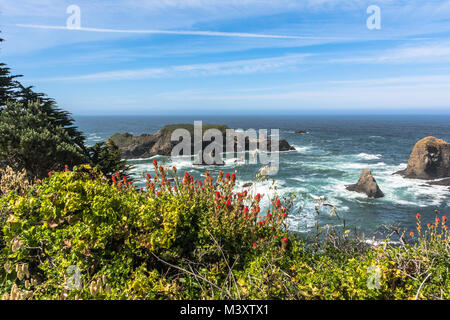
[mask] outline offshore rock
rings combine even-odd
[[[364,169],[362,172],[358,182],[355,184],[347,186],[347,190],[361,193],[365,193],[368,197],[373,198],[379,198],[384,197],[384,194],[379,187],[377,183],[370,170]]]
[[[425,138],[424,138],[417,142],[413,149],[409,159],[407,169],[395,173],[401,175],[406,178],[431,180],[432,179],[438,179],[450,177],[450,145],[446,141],[430,136]]]

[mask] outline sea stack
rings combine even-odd
[[[362,172],[360,177],[357,183],[352,185],[346,186],[347,190],[361,193],[365,193],[368,197],[373,198],[379,198],[384,197],[384,193],[380,189],[377,183],[370,170],[364,169]]]
[[[429,180],[450,177],[450,145],[446,141],[430,136],[424,138],[417,142],[413,149],[409,159],[407,169],[395,173],[401,175],[406,178]]]

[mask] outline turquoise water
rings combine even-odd
[[[308,232],[318,221],[320,225],[330,224],[339,225],[343,222],[329,215],[329,209],[322,208],[319,216],[315,213],[316,199],[324,196],[325,202],[337,206],[337,214],[346,221],[346,225],[362,232],[371,234],[378,230],[385,224],[397,225],[414,230],[416,213],[420,212],[425,219],[433,219],[435,209],[450,215],[450,194],[448,187],[436,186],[425,186],[422,180],[405,179],[392,173],[405,168],[412,148],[419,139],[432,135],[450,142],[450,116],[349,116],[237,117],[164,117],[140,116],[118,117],[76,117],[77,125],[85,134],[89,145],[104,140],[116,132],[129,132],[135,135],[156,132],[165,125],[177,123],[191,123],[195,120],[201,120],[205,123],[225,124],[234,129],[279,129],[281,138],[286,139],[297,150],[280,153],[280,166],[278,174],[274,176],[278,194],[287,197],[295,193],[297,197],[294,208],[289,217],[290,229],[301,232]],[[171,162],[169,158],[155,157],[161,162],[178,167],[181,175],[186,171],[199,178],[206,169],[215,175],[220,170],[238,173],[238,188],[248,182],[254,181],[261,164],[251,165],[239,165],[229,160],[223,168],[193,166],[191,160],[184,158]],[[366,168],[371,169],[385,197],[381,199],[369,199],[361,194],[347,191],[344,186],[357,182],[361,171]],[[135,166],[133,177],[142,185],[141,174],[143,170],[153,172],[152,159],[130,161]],[[246,189],[250,192],[265,194],[263,204],[267,205],[273,192],[269,187],[269,182],[257,183]],[[294,134],[296,129],[306,129],[310,133],[303,135]]]

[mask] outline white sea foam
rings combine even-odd
[[[357,157],[357,158],[365,160],[374,160],[379,159],[383,156],[380,154],[373,154],[361,153],[355,156]]]
[[[381,167],[385,167],[386,165],[387,164],[383,162],[373,163],[372,164],[366,163],[351,162],[349,163],[343,163],[339,165],[338,164],[338,168],[343,169],[368,169]]]
[[[311,150],[311,147],[309,146],[299,146],[295,144],[291,144],[291,146],[293,146],[297,152],[301,153],[305,153]]]
[[[400,242],[398,241],[388,241],[382,240],[370,239],[366,239],[364,242],[370,245],[370,246],[377,247],[381,245],[388,244],[400,244]]]

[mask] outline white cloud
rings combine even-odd
[[[439,108],[448,111],[450,98],[450,75],[430,75],[426,76],[403,77],[341,81],[306,82],[297,84],[298,88],[294,90],[290,84],[283,91],[281,86],[274,88],[254,88],[261,93],[245,93],[239,91],[223,93],[210,90],[199,91],[165,92],[155,96],[160,103],[170,105],[174,103],[179,105],[181,100],[185,105],[191,103],[200,107],[210,105],[230,105],[244,106],[250,110],[254,108],[269,110],[276,107],[286,110],[295,110],[320,108],[329,109],[366,109],[370,108],[381,109],[408,109]],[[307,85],[314,86],[306,90]]]
[[[150,78],[155,78],[179,76],[190,76],[188,77],[203,76],[228,75],[286,71],[287,68],[292,68],[302,63],[304,59],[310,56],[309,54],[295,54],[284,56],[247,60],[198,64],[169,66],[169,67],[123,70],[104,72],[83,75],[27,80],[32,82],[47,81],[100,81],[123,80],[132,80]]]
[[[419,46],[411,46],[403,47],[381,51],[379,51],[375,54],[370,54],[364,57],[358,56],[348,58],[336,59],[331,59],[329,63],[344,63],[367,64],[381,64],[388,63],[397,64],[414,63],[441,62],[450,62],[450,43],[429,43],[425,42]]]

